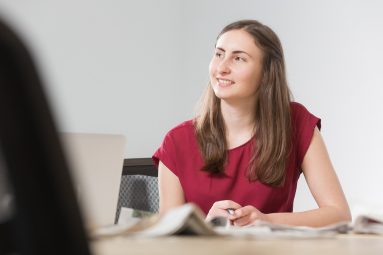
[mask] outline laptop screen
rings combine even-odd
[[[62,141],[70,167],[74,186],[84,217],[87,229],[92,230],[104,226],[114,224],[114,221],[118,199],[119,189],[123,167],[125,143],[125,137],[122,135],[106,134],[74,133],[61,133],[60,137]]]

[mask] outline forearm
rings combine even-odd
[[[327,225],[335,223],[342,221],[351,221],[351,217],[350,213],[348,209],[343,209],[331,206],[327,206],[312,210],[302,212],[286,213],[272,213],[266,215],[266,219],[272,223],[278,224],[282,224],[300,226],[305,226],[318,227]]]

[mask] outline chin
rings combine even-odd
[[[224,99],[228,96],[224,94],[226,93],[221,93],[223,92],[219,91],[214,90],[214,93],[217,98],[222,99]]]
[[[223,91],[222,88],[214,88],[213,90],[216,97],[218,97],[220,99],[229,99],[233,97],[232,93],[227,93],[230,91]]]

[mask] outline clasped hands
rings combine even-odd
[[[235,226],[245,226],[254,224],[256,220],[268,221],[267,214],[261,213],[258,209],[251,205],[243,206],[233,201],[229,200],[224,200],[215,202],[209,211],[205,221],[209,221],[216,217],[224,217],[230,220],[231,224]],[[233,209],[233,211],[229,212],[228,209]]]

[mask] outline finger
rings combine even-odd
[[[209,211],[207,216],[206,219],[208,221],[215,217],[227,217],[227,212],[225,210],[214,207],[212,207]]]
[[[235,203],[230,203],[230,205],[225,205],[227,206],[231,206],[229,207],[228,207],[225,209],[227,217],[230,218],[231,216],[231,218],[235,217],[236,219],[235,213],[236,209],[241,208],[240,205],[234,202]]]
[[[230,214],[229,215],[226,209],[216,208],[212,209],[214,210],[209,211],[209,214],[211,214],[211,213],[215,215],[215,216],[219,216],[228,217]]]
[[[234,215],[235,213],[235,209],[231,208],[227,208],[226,211],[228,214],[228,216]]]
[[[246,216],[239,218],[236,219],[232,221],[233,223],[233,225],[238,226],[245,226],[249,224],[250,224],[251,220],[250,222],[250,218],[248,214],[247,216]]]
[[[235,220],[243,217],[250,213],[250,209],[249,211],[247,208],[241,207],[243,208],[236,209],[233,213],[232,212],[228,218],[231,220]]]
[[[220,216],[228,218],[230,215],[230,214],[227,209],[230,208],[235,208],[233,209],[241,208],[241,205],[231,200],[223,200],[215,202],[209,211],[207,216],[205,220],[209,221],[210,220],[215,217]]]
[[[261,212],[258,209],[252,206],[248,205],[248,206],[243,207],[236,210],[235,212],[235,216],[237,216],[237,218],[243,217],[247,215],[252,214],[258,215]]]
[[[206,220],[211,220],[212,218],[221,216],[227,218],[229,215],[227,211],[226,210],[226,205],[231,204],[232,204],[231,202],[227,200],[223,200],[223,201],[216,201],[210,209],[206,218]]]
[[[251,222],[261,217],[261,213],[258,209],[254,207],[249,205],[236,210],[234,214],[229,217],[230,218],[228,219],[233,221],[243,217],[248,217],[250,222]]]

